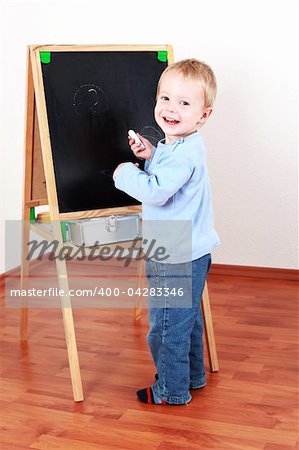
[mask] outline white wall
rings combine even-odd
[[[148,44],[173,43],[176,60],[193,56],[206,61],[213,67],[218,79],[219,91],[214,113],[202,131],[207,145],[217,230],[223,243],[214,253],[214,263],[291,268],[297,268],[298,221],[297,204],[296,88],[297,84],[296,49],[297,9],[296,2],[250,1],[156,1],[66,1],[17,1],[1,0],[2,45],[1,50],[1,164],[4,169],[0,183],[2,201],[0,215],[1,249],[4,245],[4,219],[21,219],[22,198],[26,44],[70,43],[113,44]],[[5,270],[3,251],[0,266],[0,274]]]

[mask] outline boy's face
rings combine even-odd
[[[186,79],[174,71],[170,71],[162,76],[160,83],[160,88],[157,97],[157,102],[155,108],[155,119],[157,123],[165,133],[165,143],[169,144],[181,137],[186,137],[194,132],[206,121],[213,108],[205,108],[203,90],[199,82],[191,79]]]

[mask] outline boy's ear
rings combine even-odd
[[[202,116],[200,117],[202,118],[200,118],[198,123],[202,124],[208,119],[211,114],[213,110],[211,107],[204,109]]]

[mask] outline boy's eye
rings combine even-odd
[[[190,104],[186,101],[181,101],[180,103],[184,106],[188,106]]]
[[[165,96],[161,96],[161,100],[166,101],[170,100],[169,99],[169,97]]]

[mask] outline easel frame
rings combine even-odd
[[[22,289],[26,289],[29,271],[29,263],[25,257],[25,244],[28,240],[30,229],[30,208],[42,205],[49,205],[49,219],[54,226],[54,239],[59,242],[59,247],[63,247],[63,238],[59,224],[61,220],[80,219],[98,217],[113,214],[129,214],[140,212],[140,206],[133,206],[67,213],[60,213],[59,210],[49,130],[41,64],[39,52],[72,51],[159,51],[164,50],[168,52],[168,61],[173,62],[173,54],[171,45],[136,45],[132,46],[124,45],[51,45],[42,46],[32,45],[27,48],[27,62],[25,144],[23,207],[22,218],[23,218],[21,279]],[[61,301],[63,319],[74,401],[78,402],[84,400],[71,303],[69,296],[65,296]],[[214,338],[214,334],[206,285],[202,302],[211,371],[218,371],[218,362]],[[57,260],[56,265],[59,288],[65,292],[69,291],[66,262]],[[21,312],[21,340],[25,342],[28,338],[28,306],[24,303]],[[39,159],[38,152],[41,152],[43,170],[38,171],[39,177],[44,175],[45,180],[37,185],[35,174],[35,158]],[[135,308],[135,320],[140,319],[140,310]]]

